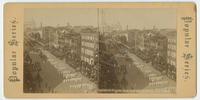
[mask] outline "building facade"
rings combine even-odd
[[[137,45],[135,45],[138,50],[143,51],[144,49],[144,45],[145,39],[144,34],[141,30],[136,36],[136,42],[135,40],[136,44]]]
[[[54,44],[58,43],[58,35],[56,31],[56,28],[48,26],[44,27],[42,29],[42,39],[46,45],[50,48],[54,46]]]
[[[96,61],[98,59],[96,59],[98,55],[98,51],[99,47],[98,47],[99,45],[98,40],[99,42],[98,38],[98,34],[96,33],[82,33],[81,36],[81,57],[82,65],[81,72],[88,76],[90,76],[88,77],[95,80],[97,78],[98,68]]]
[[[136,42],[137,34],[139,34],[140,30],[135,30],[137,29],[133,30],[129,30],[128,33],[128,45],[131,49],[131,52],[135,52],[136,48],[136,44],[137,46]]]
[[[81,58],[81,38],[80,34],[76,33],[71,33],[67,35],[67,40],[65,41],[68,41],[69,46],[68,44],[70,55],[71,53],[71,57],[74,61],[79,62]]]
[[[172,36],[168,36],[168,41],[167,52],[167,56],[168,70],[168,76],[172,78],[172,79],[176,79],[176,43],[177,45],[176,41],[176,37]]]
[[[176,37],[168,37],[168,43],[167,52],[168,50],[167,55],[167,60],[168,64],[172,65],[172,66],[176,67]]]

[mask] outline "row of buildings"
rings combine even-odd
[[[93,76],[97,76],[98,70],[97,66],[95,67],[94,67],[97,63],[99,47],[99,34],[103,34],[102,33],[98,33],[98,29],[91,26],[73,26],[73,27],[69,25],[64,27],[52,27],[48,26],[44,27],[41,26],[40,31],[36,30],[40,35],[41,39],[46,45],[49,48],[54,48],[60,51],[61,55],[69,57],[74,61],[78,62],[80,61],[82,67],[80,68],[81,72],[85,72],[86,75]],[[116,31],[116,30],[102,35],[106,35],[110,34],[112,38],[114,38],[125,37],[120,39],[122,39],[128,42],[121,42],[124,43],[128,43],[124,45],[126,45],[130,48],[140,57],[147,62],[151,62],[156,65],[160,67],[157,67],[161,70],[165,69],[170,74],[172,74],[173,79],[176,75],[176,30],[168,29],[163,29],[159,30],[155,29],[147,30],[136,30],[138,29],[128,30],[128,29],[124,31],[120,30]],[[31,31],[34,32],[36,31]],[[107,32],[102,32],[105,33]]]
[[[98,70],[97,65],[97,61],[99,61],[94,59],[98,59],[98,52],[99,46],[98,42],[99,38],[98,35],[97,28],[96,28],[92,26],[74,26],[72,27],[68,22],[67,26],[58,26],[54,27],[50,26],[43,26],[41,22],[40,27],[36,27],[34,20],[32,20],[24,23],[24,30],[25,34],[29,35],[36,39],[36,40],[41,41],[45,44],[45,48],[48,49],[54,54],[58,57],[67,59],[66,60],[66,61],[70,61],[72,62],[67,62],[72,64],[72,66],[77,67],[80,71],[88,76],[92,76],[93,80],[97,79]],[[81,66],[81,68],[79,67],[77,66]]]
[[[128,36],[128,44],[129,46],[132,50],[134,52],[140,57],[147,62],[152,62],[158,69],[162,71],[166,71],[171,78],[174,79],[176,78],[176,30],[170,29],[165,29],[159,30],[153,29],[151,30],[130,30],[127,32]]]
[[[73,66],[78,69],[92,80],[97,81],[98,68],[97,65],[98,64],[96,59],[98,59],[98,53],[99,45],[98,43],[99,39],[97,29],[89,26],[87,27],[77,27],[79,26],[71,28],[67,27],[56,27],[58,28],[52,27],[43,27],[42,30],[42,40],[50,50],[53,49],[57,49],[55,50],[60,52],[56,55],[65,58],[68,63],[72,63],[72,67]]]

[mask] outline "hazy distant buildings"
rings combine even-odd
[[[140,33],[136,35],[136,42],[135,40],[136,44],[136,48],[140,50],[141,51],[143,51],[145,49],[144,44],[145,40],[144,33],[141,31]]]
[[[33,30],[36,26],[36,24],[34,20],[32,19],[33,20],[25,21],[24,24],[24,31],[26,32],[27,31],[31,31],[32,28]]]
[[[139,30],[133,29],[135,30],[129,30],[128,33],[128,44],[130,48],[134,50],[135,48],[136,50],[136,38],[137,34],[141,31]]]
[[[49,26],[45,26],[47,27],[43,27],[42,30],[42,39],[46,44],[47,42],[48,47],[53,47],[58,44],[58,34],[56,32],[56,28]]]

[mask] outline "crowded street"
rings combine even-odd
[[[132,60],[133,58],[134,63],[136,66],[138,68],[143,72],[146,77],[148,77],[149,81],[148,85],[146,86],[142,92],[145,92],[145,90],[152,90],[150,89],[155,90],[152,92],[157,92],[155,91],[160,92],[160,91],[167,92],[175,92],[174,89],[176,86],[176,84],[174,80],[169,79],[166,75],[162,75],[162,73],[161,73],[155,69],[153,67],[150,63],[146,63],[140,59],[140,58],[135,55],[131,53],[127,54],[131,57]]]
[[[39,74],[42,80],[39,84],[42,91],[40,92],[64,93],[69,93],[67,92],[74,93],[91,93],[89,92],[95,93],[97,90],[97,86],[86,77],[82,75],[81,74],[81,73],[77,71],[65,62],[65,60],[61,60],[53,55],[42,47],[43,44],[41,42],[37,41],[30,37],[26,37],[26,42],[27,40],[31,41],[30,40],[35,42],[33,51],[28,52],[32,63],[37,63],[41,66]],[[50,80],[53,78],[55,80]],[[38,51],[34,51],[35,49]]]
[[[77,72],[71,67],[67,64],[66,64],[64,60],[60,60],[47,51],[43,50],[43,54],[47,56],[49,62],[51,62],[51,63],[64,78],[64,79],[59,85],[55,87],[54,92],[65,93],[69,93],[67,92],[74,93],[87,93],[94,92],[92,93],[96,92],[96,85],[90,81],[85,77],[80,74],[82,73]]]

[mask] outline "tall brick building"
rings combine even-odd
[[[99,35],[96,31],[92,30],[86,30],[85,32],[84,30],[82,34],[81,32],[81,57],[82,65],[81,72],[93,79],[98,77],[97,76],[98,66],[96,66],[95,59],[98,55],[99,43],[99,38],[98,40],[99,36],[97,35]]]

